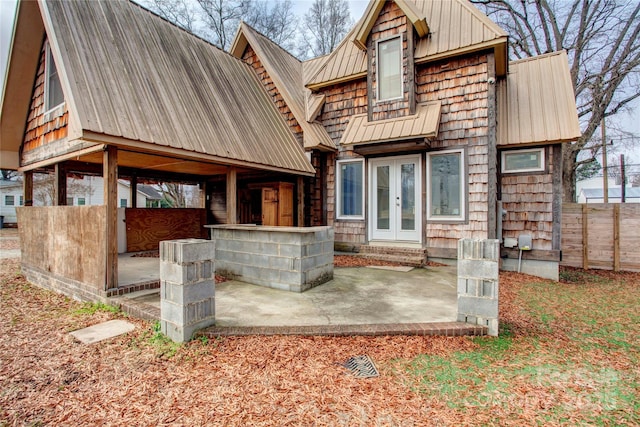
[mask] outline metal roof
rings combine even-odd
[[[429,29],[429,37],[419,37],[416,42],[414,57],[416,62],[422,62],[498,45],[502,47],[500,51],[501,57],[497,62],[499,68],[502,58],[506,64],[506,50],[507,34],[495,23],[466,0],[406,0],[397,4],[401,7],[406,6],[410,11],[409,15],[417,19],[425,19]],[[352,30],[332,53],[327,57],[322,66],[314,73],[305,74],[305,85],[313,89],[343,81],[366,76],[367,64],[366,51],[359,48],[357,43],[361,43],[362,34],[358,34],[362,28],[371,30],[372,23],[368,21],[377,19],[377,15],[366,13],[377,8],[373,6],[382,0],[372,0],[364,15]],[[414,16],[416,12],[421,15]]]
[[[272,101],[250,68],[239,60],[129,1],[47,1],[40,2],[46,28],[58,67],[70,92],[64,95],[76,112],[82,132],[121,138],[124,146],[127,140],[150,143],[156,146],[193,152],[219,159],[230,159],[252,167],[264,166],[290,172],[310,174],[313,170],[302,149]]]
[[[416,105],[416,115],[406,116],[390,119],[368,122],[366,113],[352,116],[342,136],[340,144],[345,145],[354,145],[371,144],[389,141],[397,141],[418,138],[433,138],[437,136],[440,117],[441,105],[441,101],[436,101]]]
[[[327,148],[335,150],[335,144],[329,136],[324,127],[319,123],[306,120],[306,98],[311,92],[302,85],[303,65],[299,60],[247,24],[242,21],[231,50],[231,54],[240,59],[247,45],[252,47],[303,131],[304,148]]]
[[[497,136],[499,145],[509,145],[564,142],[576,140],[581,135],[566,51],[561,51],[526,59],[510,62],[508,77],[498,85],[498,118]]]

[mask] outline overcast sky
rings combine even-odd
[[[0,76],[1,86],[4,87],[4,83],[6,64],[11,38],[16,0],[0,0]],[[637,136],[640,136],[640,100],[637,100],[631,112],[623,112],[617,115],[615,121],[620,123],[620,127],[625,131],[633,133]],[[359,19],[367,5],[368,0],[350,0],[351,13],[354,20]],[[295,12],[301,17],[310,7],[312,0],[293,0]],[[636,162],[640,162],[640,150],[636,148],[633,152],[627,152],[634,157]]]

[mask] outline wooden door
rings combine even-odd
[[[290,183],[282,183],[280,184],[278,209],[279,213],[278,218],[278,225],[283,226],[294,226],[294,210],[293,197],[294,185]]]
[[[269,226],[274,226],[278,225],[278,190],[273,188],[262,188],[262,225]]]

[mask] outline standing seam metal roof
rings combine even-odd
[[[294,172],[312,173],[313,169],[300,146],[266,92],[248,66],[237,59],[129,1],[65,1],[47,0],[41,3],[49,36],[55,39],[54,57],[65,69],[71,93],[64,96],[73,100],[82,130],[246,162],[252,164],[280,168]]]

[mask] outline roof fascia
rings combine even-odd
[[[44,30],[37,2],[20,1],[17,6],[13,27],[6,71],[2,77],[4,81],[4,87],[0,101],[0,166],[4,169],[17,169],[19,165],[19,152],[24,136],[33,90],[44,34]]]
[[[248,44],[248,41],[245,35],[243,29],[244,23],[242,20],[240,23],[233,42],[229,51],[231,55],[239,59],[241,59],[244,52]]]

